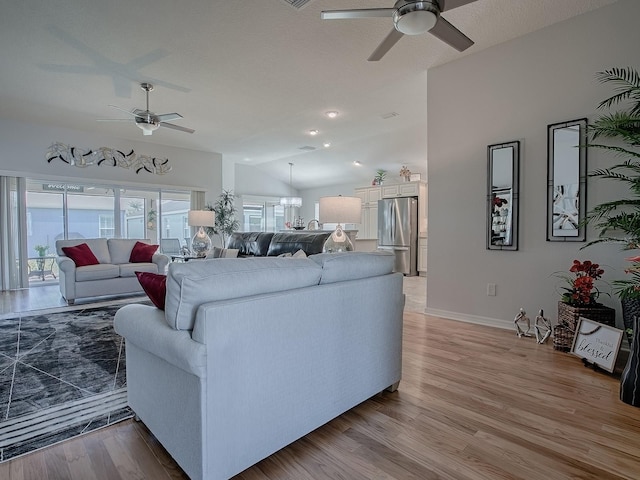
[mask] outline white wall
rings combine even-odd
[[[291,196],[289,184],[268,175],[262,170],[250,165],[235,164],[235,194],[240,195],[273,196],[271,197]],[[293,196],[298,195],[297,190],[293,189]]]
[[[217,197],[221,189],[222,156],[217,153],[204,152],[179,148],[144,142],[137,142],[75,130],[46,125],[27,123],[0,118],[0,172],[9,175],[30,177],[65,181],[72,179],[88,180],[122,185],[175,187],[205,191],[208,201]],[[173,169],[165,175],[146,173],[136,174],[133,170],[117,167],[95,165],[82,168],[68,165],[58,159],[48,163],[45,156],[50,145],[56,141],[83,149],[96,149],[102,147],[116,148],[128,153],[132,148],[136,154],[169,159]]]
[[[548,124],[586,117],[592,120],[597,116],[596,105],[612,93],[610,86],[601,86],[595,79],[595,73],[614,66],[640,67],[638,55],[640,4],[637,0],[621,0],[614,4],[428,71],[428,122],[429,234],[427,312],[461,320],[499,324],[511,328],[518,309],[523,306],[533,319],[540,307],[554,322],[557,318],[558,282],[551,274],[568,270],[573,259],[590,259],[605,266],[605,281],[623,277],[623,254],[615,245],[599,245],[580,251],[581,243],[546,242],[546,137]],[[521,140],[520,234],[519,251],[486,251],[486,145]],[[616,182],[589,179],[587,196],[587,208],[615,196]],[[619,160],[591,148],[588,153],[588,170],[611,165]],[[486,296],[487,283],[497,284],[497,296]],[[599,299],[605,304],[617,307],[617,297]],[[597,237],[593,230],[588,230],[589,240]]]

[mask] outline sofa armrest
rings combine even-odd
[[[162,274],[166,272],[166,268],[169,262],[169,258],[167,255],[160,253],[155,253],[152,257],[152,262],[156,264],[158,269],[158,273]]]
[[[55,259],[59,269],[59,286],[61,294],[66,301],[70,304],[72,304],[76,297],[76,291],[75,287],[76,281],[76,265],[74,261],[68,257],[64,256],[60,256]]]
[[[190,331],[173,330],[166,322],[164,311],[151,306],[138,304],[128,304],[117,311],[114,320],[114,328],[117,333],[125,338],[126,342],[134,344],[139,348],[148,352],[187,372],[200,377],[206,376],[206,359],[205,346],[192,340]]]
[[[72,259],[68,257],[61,256],[56,258],[56,262],[58,266],[60,271],[64,271],[67,275],[71,275],[75,276],[74,272],[76,268],[76,264]]]

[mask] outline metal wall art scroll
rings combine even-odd
[[[494,250],[518,250],[519,184],[519,166],[520,144],[519,140],[506,143],[488,146],[487,216],[487,249]]]
[[[582,222],[586,213],[587,152],[586,143],[587,118],[554,124],[548,126],[548,181],[547,204],[547,241],[586,241],[586,229]]]
[[[145,155],[137,155],[132,148],[128,154],[114,148],[102,147],[95,150],[90,149],[88,150],[67,145],[60,142],[56,142],[51,145],[46,153],[46,159],[49,164],[55,159],[59,159],[66,164],[82,168],[93,165],[119,167],[134,170],[137,174],[144,172],[163,175],[169,172],[172,168],[169,164],[169,160]]]

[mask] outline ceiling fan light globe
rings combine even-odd
[[[403,5],[393,13],[393,20],[396,30],[406,35],[419,35],[425,33],[434,27],[438,19],[438,12],[431,2],[415,2]]]
[[[134,120],[136,121],[136,125],[143,131],[143,135],[152,135],[153,131],[154,131],[159,128],[160,124],[158,123],[152,122],[148,122],[144,120],[137,118]]]

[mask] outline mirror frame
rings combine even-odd
[[[486,237],[486,248],[489,250],[518,250],[519,212],[519,178],[520,156],[520,141],[512,141],[504,143],[491,145],[487,146],[487,214]],[[494,151],[503,148],[512,148],[511,207],[511,245],[498,245],[492,244],[493,206],[493,173],[494,169],[493,155]]]
[[[547,216],[546,241],[572,242],[582,242],[586,241],[586,228],[584,224],[584,219],[586,215],[587,175],[587,118],[580,119],[548,125],[547,146]],[[578,159],[578,227],[577,235],[555,235],[553,228],[554,213],[553,209],[555,184],[554,179],[555,154],[554,149],[554,135],[556,131],[574,126],[579,126],[579,132]]]

